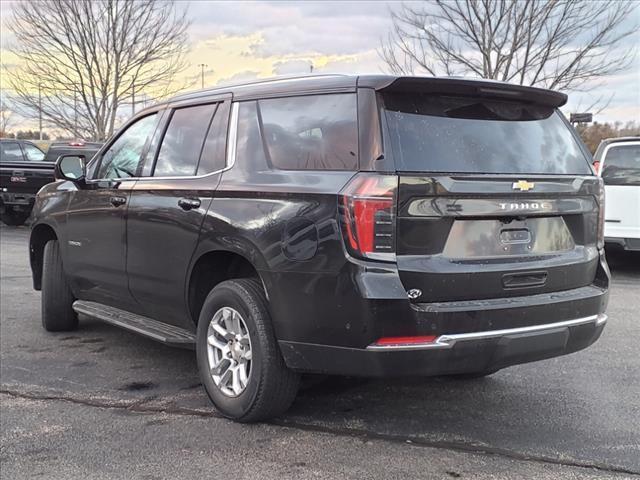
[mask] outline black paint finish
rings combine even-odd
[[[425,172],[405,173],[398,176],[395,261],[360,260],[347,253],[341,226],[340,193],[358,171],[288,171],[271,168],[258,142],[238,149],[238,157],[221,171],[201,177],[159,178],[145,176],[120,182],[95,182],[88,178],[86,185],[58,182],[45,186],[37,198],[31,244],[34,285],[38,287],[39,245],[53,234],[61,241],[64,265],[78,299],[101,303],[195,332],[199,302],[213,284],[235,275],[257,275],[264,285],[276,334],[288,365],[299,370],[370,375],[393,374],[397,369],[424,374],[464,371],[499,350],[499,366],[562,354],[586,347],[598,337],[602,327],[588,332],[579,328],[546,338],[531,338],[535,352],[525,356],[527,340],[478,348],[468,347],[435,354],[365,354],[363,349],[383,336],[434,335],[493,330],[551,323],[601,313],[607,306],[609,274],[603,252],[596,247],[598,182],[593,176],[431,175]],[[332,77],[233,88],[182,96],[155,110],[220,100],[247,101],[257,98],[358,91],[359,171],[395,173],[392,154],[384,145],[384,120],[379,117],[377,91],[414,83],[375,75],[355,81]],[[519,87],[512,90],[550,105],[563,103],[563,96]],[[159,144],[155,135],[146,148],[142,175],[149,175]],[[449,87],[461,94],[483,87],[484,83],[463,82]],[[513,184],[521,179],[536,183],[532,192],[514,192]],[[407,290],[415,287],[423,292],[417,299],[409,300]],[[88,169],[89,177],[100,157],[100,151]],[[356,358],[352,371],[341,367]],[[428,88],[445,88],[443,82],[434,82]]]

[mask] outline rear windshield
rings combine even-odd
[[[569,174],[590,174],[591,170],[587,159],[566,123],[553,108],[528,104],[463,97],[453,97],[413,94],[387,94],[384,98],[385,114],[397,171],[459,173]]]
[[[608,149],[604,162],[603,170],[601,175],[606,185],[640,185],[640,144],[613,146]]]

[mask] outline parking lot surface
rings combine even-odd
[[[40,293],[32,290],[27,250],[28,228],[0,227],[1,258],[0,378],[2,478],[192,478],[196,476],[247,478],[626,478],[640,476],[640,357],[637,345],[640,338],[640,255],[616,251],[608,254],[614,277],[608,311],[609,321],[601,339],[588,349],[569,356],[513,367],[483,380],[463,381],[440,378],[405,378],[369,381],[334,377],[303,390],[288,414],[268,424],[238,425],[217,416],[199,384],[193,352],[172,349],[100,322],[82,317],[78,331],[55,334],[45,332],[40,325]]]

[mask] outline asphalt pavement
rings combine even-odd
[[[0,477],[10,479],[35,478],[130,478],[143,479],[208,477],[241,479],[280,478],[381,478],[640,478],[640,357],[637,346],[640,339],[640,255],[616,251],[608,254],[614,277],[608,311],[609,322],[600,340],[588,349],[568,356],[509,368],[486,379],[470,381],[415,378],[369,381],[336,377],[318,383],[301,392],[289,413],[267,424],[241,425],[220,418],[210,405],[198,381],[194,352],[172,349],[98,321],[82,318],[78,331],[54,334],[45,332],[40,325],[40,293],[32,290],[27,248],[28,228],[0,226]]]

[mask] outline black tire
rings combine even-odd
[[[451,378],[455,380],[471,380],[484,378],[488,376],[492,375],[501,369],[495,369],[493,370],[487,370],[478,372],[474,372],[461,374],[457,374],[447,375],[447,378]]]
[[[219,412],[227,418],[246,423],[266,420],[283,413],[289,408],[296,396],[301,376],[287,368],[281,354],[273,329],[266,299],[261,283],[252,279],[238,279],[225,281],[219,284],[210,292],[205,301],[198,321],[196,353],[201,380],[209,397]],[[233,308],[241,315],[246,325],[251,341],[252,357],[250,371],[245,389],[236,397],[227,396],[215,383],[211,375],[207,351],[207,337],[209,325],[215,313],[223,307]]]
[[[9,207],[5,207],[5,208],[1,215],[1,221],[8,226],[20,226],[24,224],[29,217],[30,212],[26,211],[17,211]]]
[[[42,309],[41,314],[43,328],[50,332],[75,330],[78,325],[77,315],[71,307],[75,299],[72,293],[65,275],[59,248],[58,240],[50,240],[45,244],[43,260],[41,304]]]

